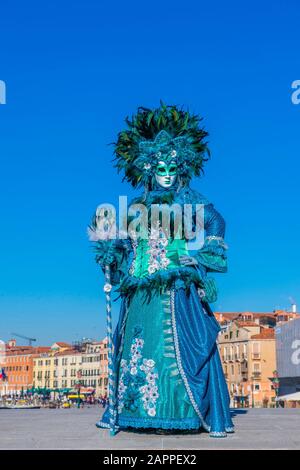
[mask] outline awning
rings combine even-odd
[[[95,389],[93,388],[86,388],[81,386],[80,389],[80,393],[83,394],[91,394],[95,393]],[[70,394],[71,393],[75,394],[78,393],[78,389],[74,389],[74,388],[70,390]]]
[[[281,396],[275,399],[278,401],[284,401],[282,400],[291,401],[300,401],[300,391],[294,393]]]

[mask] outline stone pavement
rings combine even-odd
[[[266,409],[232,410],[236,433],[222,439],[210,438],[207,433],[167,436],[129,432],[120,432],[114,437],[110,437],[108,431],[97,429],[94,424],[100,417],[102,409],[91,407],[83,409],[64,409],[10,410],[0,409],[0,449],[123,449],[137,449],[156,450],[169,449],[173,450],[198,449],[300,449],[300,409]]]

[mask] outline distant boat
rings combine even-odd
[[[37,405],[23,404],[16,404],[14,405],[4,405],[6,406],[0,405],[0,409],[39,409],[42,407]]]

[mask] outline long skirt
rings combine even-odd
[[[195,429],[208,431],[212,437],[226,437],[227,432],[234,432],[229,409],[229,396],[221,364],[216,341],[220,328],[208,305],[203,303],[194,285],[192,285],[188,294],[183,288],[166,290],[161,293],[153,292],[150,301],[146,302],[142,292],[137,291],[129,303],[124,299],[122,304],[120,317],[114,336],[114,365],[116,381],[115,403],[116,407],[116,423],[119,428],[156,428],[172,430]],[[97,426],[108,427],[109,419],[109,409],[107,409]]]

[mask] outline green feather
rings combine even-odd
[[[125,171],[124,179],[128,181],[135,187],[144,184],[147,176],[143,170],[136,167],[135,162],[140,153],[139,148],[140,142],[146,140],[154,140],[158,133],[162,130],[166,130],[173,137],[186,136],[190,139],[192,152],[194,156],[185,162],[184,178],[187,182],[194,175],[198,177],[203,170],[203,163],[210,159],[210,154],[206,140],[209,133],[198,124],[203,120],[200,116],[191,114],[187,111],[174,105],[170,106],[166,105],[163,101],[160,101],[160,107],[155,109],[150,109],[143,107],[139,107],[136,114],[131,117],[133,118],[126,117],[125,122],[128,128],[119,132],[117,141],[114,145],[115,160],[118,171]]]

